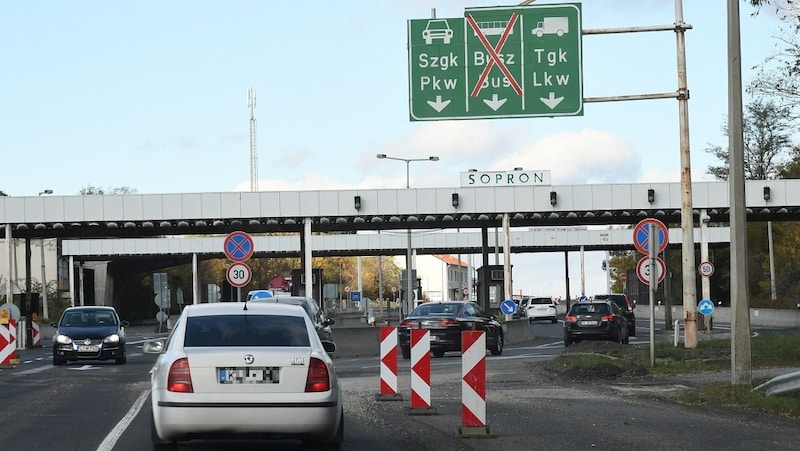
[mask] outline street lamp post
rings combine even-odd
[[[49,318],[49,313],[47,295],[47,290],[45,262],[44,241],[44,237],[40,241],[40,251],[41,273],[41,300],[42,306],[43,318]],[[53,194],[53,189],[46,189],[38,193],[40,197],[44,194]]]
[[[407,285],[406,289],[407,297],[405,301],[406,312],[410,312],[413,305],[412,296],[414,284],[412,262],[412,251],[411,230],[409,227],[407,234],[407,252],[406,261]],[[414,161],[439,161],[439,156],[430,156],[427,158],[413,158],[409,159],[389,156],[385,154],[378,154],[375,156],[379,159],[387,159],[401,161],[405,162],[406,166],[406,188],[410,189],[410,163]],[[400,316],[402,319],[402,312]]]

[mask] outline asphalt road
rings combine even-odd
[[[344,450],[448,450],[577,449],[651,450],[710,449],[751,450],[800,449],[799,421],[775,416],[718,408],[677,405],[663,396],[682,387],[674,383],[631,384],[602,382],[595,384],[571,384],[550,380],[538,370],[536,363],[559,354],[562,349],[560,324],[537,323],[532,326],[538,338],[534,342],[507,348],[501,357],[487,356],[487,424],[492,435],[487,438],[465,438],[456,436],[456,430],[461,424],[461,359],[457,353],[448,353],[444,358],[432,359],[431,402],[436,415],[412,415],[410,411],[410,362],[399,359],[399,389],[403,401],[375,401],[379,388],[379,364],[376,358],[337,359],[337,371],[344,389],[346,422]],[[4,433],[1,448],[6,451],[45,449],[52,451],[100,450],[137,451],[150,448],[148,373],[155,356],[141,354],[141,338],[129,337],[127,365],[102,362],[71,363],[61,367],[52,367],[49,348],[20,351],[21,365],[0,370],[0,422]],[[297,441],[247,442],[215,441],[182,443],[180,450],[304,450]],[[639,335],[631,343],[647,343],[647,329],[640,322]]]

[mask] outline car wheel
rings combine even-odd
[[[126,352],[123,349],[123,352],[119,355],[116,357],[115,362],[117,364],[125,364],[127,360]]]
[[[410,359],[410,348],[402,347],[400,347],[401,353],[403,359]]]
[[[573,342],[573,341],[570,335],[565,331],[564,336],[564,346],[566,347],[570,346]]]
[[[67,359],[66,358],[62,358],[55,356],[53,356],[53,358],[52,362],[54,366],[59,366],[64,365],[67,361]]]
[[[636,333],[635,326],[632,328],[629,327],[629,336],[636,336]]]
[[[446,352],[439,350],[435,351],[432,351],[433,356],[437,358],[442,358]]]
[[[504,343],[504,338],[502,332],[497,332],[495,336],[495,341],[494,345],[490,349],[491,355],[501,355],[503,351]]]
[[[162,440],[157,434],[155,426],[154,419],[151,412],[151,435],[152,447],[153,451],[172,451],[178,449],[177,442],[171,442]]]
[[[304,446],[304,447],[319,450],[340,451],[344,436],[344,413],[342,409],[340,415],[340,419],[336,435],[331,439],[322,441],[314,440],[301,440]]]
[[[556,322],[557,324],[558,319],[557,321],[557,317],[553,317],[551,320],[551,323],[555,324]]]

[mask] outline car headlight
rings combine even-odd
[[[104,338],[103,343],[119,343],[120,339],[119,335],[117,334],[113,334]]]
[[[72,344],[72,339],[68,336],[60,334],[58,335],[57,335],[55,339],[56,343],[65,345],[68,344]]]

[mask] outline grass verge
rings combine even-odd
[[[601,341],[585,341],[569,347],[558,357],[544,363],[545,369],[567,380],[579,381],[603,379],[608,380],[628,380],[649,377],[654,378],[713,371],[729,371],[731,367],[730,339],[701,340],[696,348],[675,347],[670,343],[658,344],[655,349],[655,365],[651,365],[650,346],[633,346]],[[680,403],[718,405],[764,411],[800,419],[800,394],[768,397],[759,392],[753,392],[752,388],[766,380],[753,380],[753,386],[738,386],[722,383],[714,383],[688,389],[674,398]],[[763,334],[751,340],[751,369],[777,367],[800,367],[800,335]]]

